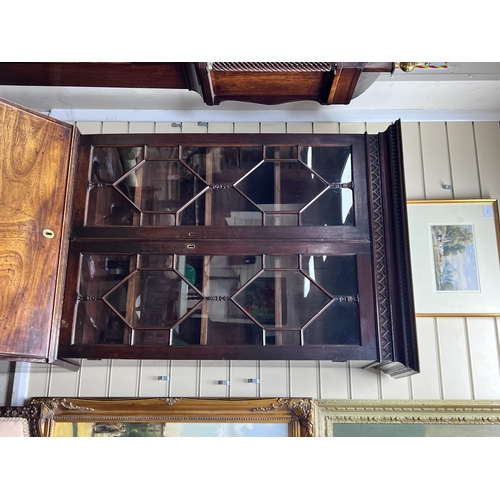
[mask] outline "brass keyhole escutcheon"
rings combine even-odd
[[[187,247],[189,249],[193,249],[195,248],[195,244],[188,244]]]
[[[54,238],[55,234],[52,230],[48,229],[44,229],[42,232],[42,234],[45,238],[50,239]]]

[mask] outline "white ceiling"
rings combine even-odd
[[[324,106],[314,102],[302,102],[271,106],[234,102],[225,102],[218,106],[211,107],[204,104],[200,95],[194,92],[164,89],[142,89],[0,86],[0,96],[63,120],[177,121],[392,121],[396,119],[425,121],[482,120],[500,121],[500,63],[448,63],[448,69],[416,69],[411,73],[404,73],[397,68],[393,75],[386,74],[380,75],[373,85],[348,105]]]

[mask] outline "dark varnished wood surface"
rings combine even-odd
[[[177,89],[191,90],[200,94],[206,104],[212,106],[228,100],[273,105],[297,101],[314,101],[324,104],[348,104],[351,100],[359,77],[362,72],[388,73],[394,70],[394,63],[382,62],[344,62],[328,63],[328,69],[323,68],[326,63],[290,63],[276,62],[259,63],[155,62],[139,63],[135,62],[97,63],[46,63],[0,63],[0,85],[61,86]],[[217,65],[223,65],[227,70],[218,69]]]
[[[56,290],[59,286],[61,261],[60,248],[66,236],[63,232],[63,216],[66,192],[66,184],[73,127],[61,123],[5,101],[0,100],[0,326],[0,358],[5,359],[48,360],[51,349],[52,318],[55,307]],[[56,234],[53,239],[44,238],[41,232],[45,229],[51,229]]]
[[[159,88],[188,89],[182,63],[135,63],[131,62],[115,63],[0,63],[0,85],[52,86],[93,87],[144,88]]]

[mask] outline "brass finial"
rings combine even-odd
[[[416,62],[399,62],[397,64],[402,71],[406,72],[410,72],[414,70],[417,64]]]

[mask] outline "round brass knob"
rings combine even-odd
[[[55,234],[51,229],[44,229],[42,232],[42,234],[45,238],[50,239],[54,238]]]

